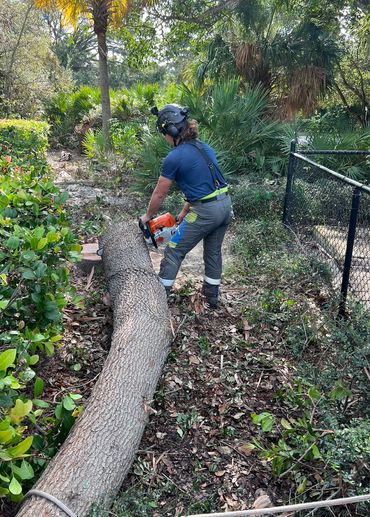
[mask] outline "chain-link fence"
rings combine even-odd
[[[338,173],[310,159],[306,155],[342,155],[347,159],[352,154],[357,161],[361,156],[365,164],[370,151],[303,151],[295,152],[295,142],[292,142],[289,163],[286,193],[284,207],[283,222],[297,234],[305,246],[313,247],[318,251],[330,267],[333,287],[340,293],[340,314],[344,314],[348,291],[370,311],[370,188]]]

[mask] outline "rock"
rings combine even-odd
[[[59,161],[71,161],[72,157],[72,155],[71,153],[66,151],[62,151],[60,156]]]

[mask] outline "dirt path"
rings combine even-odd
[[[201,242],[185,257],[175,282],[174,287],[176,289],[180,288],[189,283],[189,282],[198,284],[203,281],[204,270],[203,257],[203,244]],[[232,258],[230,250],[230,240],[231,242],[230,234],[227,234],[223,247],[223,258],[224,268],[227,268],[232,262]],[[159,273],[160,262],[164,253],[164,248],[162,247],[157,250],[151,250],[150,254],[153,266],[156,273]]]
[[[64,151],[52,151],[48,153],[48,163],[54,171],[56,175],[55,182],[62,191],[68,192],[69,198],[66,204],[72,208],[84,207],[97,203],[101,206],[105,206],[109,210],[113,209],[113,212],[121,211],[125,212],[134,208],[135,204],[133,200],[118,188],[110,188],[95,184],[91,177],[91,172],[86,158],[82,157],[75,153]],[[102,179],[99,183],[103,183]]]

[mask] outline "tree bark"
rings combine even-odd
[[[108,61],[107,56],[108,52],[106,40],[106,32],[100,30],[97,34],[98,45],[99,63],[99,68],[100,88],[101,94],[102,116],[102,124],[104,137],[106,148],[111,148],[111,141],[109,123],[111,117],[111,113],[109,89]]]
[[[106,506],[117,493],[133,462],[148,418],[148,410],[170,346],[169,314],[165,291],[154,273],[146,246],[139,230],[132,225],[117,224],[111,227],[102,238],[103,252],[103,261],[114,313],[114,328],[110,352],[85,410],[79,418],[66,441],[34,487],[55,496],[80,517],[86,516],[93,502]],[[33,496],[25,500],[17,517],[65,517],[64,512],[45,499]]]

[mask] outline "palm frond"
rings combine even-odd
[[[261,84],[266,88],[270,89],[272,80],[269,61],[265,57],[260,45],[256,43],[242,43],[236,48],[235,55],[235,60],[238,73],[245,79],[246,79],[251,86],[255,86]]]
[[[324,93],[326,85],[326,73],[324,68],[312,65],[309,65],[295,70],[292,72],[289,83],[289,94],[286,101],[286,105],[289,117],[292,117],[297,111],[302,110],[304,115],[308,116],[312,115],[316,106],[320,95]]]

